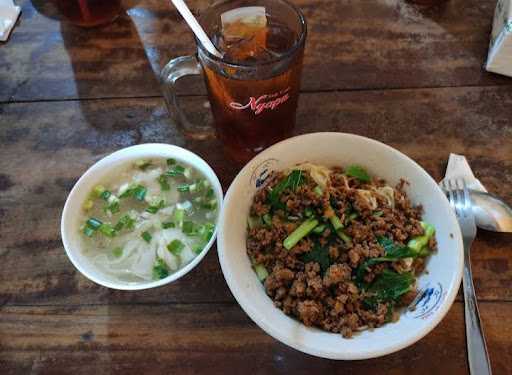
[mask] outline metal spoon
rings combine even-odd
[[[470,193],[473,204],[473,212],[477,226],[486,230],[498,232],[512,232],[512,208],[499,198],[489,193],[472,190],[470,190]]]

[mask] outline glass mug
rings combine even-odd
[[[121,0],[57,0],[58,7],[63,15],[73,24],[84,27],[93,27],[106,24],[116,19],[121,11]]]
[[[209,100],[214,119],[215,132],[230,157],[239,162],[245,162],[251,159],[254,155],[270,145],[290,136],[295,124],[295,118],[300,88],[303,55],[306,36],[306,23],[303,15],[295,6],[283,0],[237,0],[218,3],[209,8],[198,20],[210,38],[215,38],[221,28],[221,16],[227,12],[247,7],[263,7],[267,20],[266,28],[267,38],[265,43],[273,43],[277,46],[291,46],[282,52],[264,60],[236,62],[227,58],[226,54],[221,58],[212,54],[196,39],[197,55],[176,58],[168,63],[161,73],[161,79],[164,95],[169,113],[172,119],[189,138],[203,139],[212,134],[210,126],[191,124],[178,106],[176,96],[176,80],[188,75],[204,75]]]

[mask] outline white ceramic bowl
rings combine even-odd
[[[397,351],[414,343],[431,331],[447,313],[456,296],[462,275],[463,251],[461,236],[458,224],[446,198],[433,179],[415,162],[395,149],[374,140],[355,135],[339,133],[316,133],[291,138],[275,145],[264,151],[247,164],[234,180],[226,195],[219,225],[218,252],[223,273],[231,291],[241,306],[256,324],[276,339],[300,351],[324,358],[351,360],[378,357]],[[384,178],[394,186],[402,177],[411,182],[407,192],[414,204],[422,204],[425,210],[424,219],[435,226],[439,250],[429,260],[426,268],[428,272],[421,275],[418,280],[419,289],[428,291],[414,312],[403,312],[398,322],[388,324],[372,331],[364,331],[350,339],[345,339],[339,334],[330,333],[314,328],[309,328],[276,308],[253,271],[246,252],[246,220],[252,199],[257,189],[271,170],[281,170],[306,161],[328,166],[358,164],[364,166],[371,174]]]
[[[81,233],[80,229],[79,215],[82,205],[95,185],[99,184],[111,171],[128,162],[142,159],[157,158],[172,158],[190,165],[203,174],[211,183],[216,195],[218,202],[222,202],[223,194],[219,180],[210,166],[199,156],[187,150],[174,145],[162,144],[142,144],[125,148],[115,152],[100,160],[87,170],[77,182],[71,191],[66,201],[61,220],[61,236],[67,255],[75,267],[85,276],[96,283],[113,289],[128,290],[136,290],[153,288],[170,283],[182,277],[195,267],[204,257],[215,241],[218,225],[213,236],[203,250],[190,263],[163,279],[155,281],[135,283],[125,282],[119,280],[102,272],[87,258],[81,253],[79,237]]]

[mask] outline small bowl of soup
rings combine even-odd
[[[142,144],[117,151],[100,160],[87,170],[74,186],[66,200],[61,221],[61,236],[67,255],[75,267],[85,276],[94,282],[113,289],[130,290],[148,289],[175,281],[190,271],[203,259],[215,240],[218,219],[223,197],[222,188],[214,171],[202,158],[187,150],[176,146],[163,144]]]

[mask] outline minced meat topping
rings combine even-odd
[[[251,206],[247,239],[247,252],[255,269],[266,271],[257,273],[268,295],[283,312],[298,319],[307,326],[313,326],[348,337],[361,330],[374,328],[399,318],[398,309],[410,303],[416,297],[415,278],[425,267],[425,260],[436,248],[434,227],[422,221],[422,207],[412,205],[406,193],[407,182],[403,180],[393,189],[384,180],[371,176],[359,166],[315,170],[315,166],[308,164],[308,168],[297,167],[289,172],[273,172],[264,185],[255,195]],[[314,177],[320,175],[329,177],[323,181]]]

